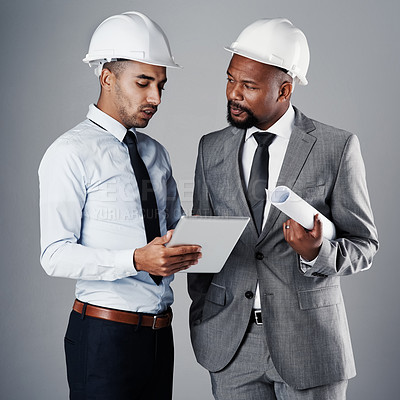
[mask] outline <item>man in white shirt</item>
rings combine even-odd
[[[170,285],[174,273],[195,264],[201,255],[199,246],[164,247],[171,237],[171,231],[183,213],[167,152],[158,142],[135,129],[146,127],[161,101],[161,94],[167,80],[165,67],[178,67],[171,55],[167,38],[161,28],[146,16],[134,11],[110,17],[101,23],[93,35],[85,61],[94,67],[102,89],[96,106],[92,104],[85,120],[56,140],[45,153],[39,169],[42,265],[49,275],[76,279],[76,298],[65,337],[65,347],[70,398],[76,400],[97,398],[121,400],[144,399],[172,399],[173,345],[171,324],[173,295]]]
[[[219,274],[188,274],[189,293],[192,299],[190,315],[191,338],[197,361],[210,372],[213,394],[216,400],[296,400],[345,399],[348,380],[356,374],[346,316],[340,285],[340,276],[367,270],[378,247],[378,242],[366,185],[365,172],[357,136],[308,118],[290,103],[295,82],[305,86],[309,59],[308,45],[304,34],[287,19],[259,19],[245,29],[227,50],[233,53],[227,72],[228,128],[202,136],[197,159],[193,207],[193,214],[210,215],[246,216],[252,218]],[[323,237],[322,225],[316,213],[313,230],[306,230],[295,221],[290,219],[267,201],[265,189],[273,190],[278,185],[286,185],[336,225],[337,238],[330,240]]]

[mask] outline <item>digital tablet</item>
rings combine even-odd
[[[249,217],[232,217],[210,216],[182,216],[175,229],[170,242],[165,246],[170,247],[180,245],[200,245],[202,248],[202,257],[197,264],[187,269],[179,272],[190,273],[219,273],[249,221]]]

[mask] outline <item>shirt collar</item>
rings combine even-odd
[[[104,129],[110,133],[115,137],[121,142],[122,142],[126,134],[127,130],[123,125],[113,118],[99,109],[94,103],[89,106],[89,110],[87,114],[87,118]],[[136,134],[135,130],[133,127],[129,129]]]
[[[254,133],[259,132],[267,132],[272,133],[288,140],[290,138],[294,123],[295,117],[295,113],[291,103],[284,115],[273,125],[265,131],[263,131],[253,126],[246,131],[245,141],[247,141]]]

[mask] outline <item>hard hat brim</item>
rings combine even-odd
[[[275,67],[284,68],[283,66],[276,63],[271,62],[267,62],[253,55],[247,53],[243,51],[239,51],[236,49],[229,46],[224,47],[224,49],[231,53],[239,55],[261,63],[263,64],[275,66]],[[299,84],[304,86],[308,84],[306,77],[298,75],[296,75],[296,76],[298,80]]]
[[[111,59],[105,58],[96,58],[90,57],[89,53],[84,59],[82,59],[83,62],[89,64],[99,64],[108,62],[117,61],[117,59],[121,59],[139,62],[150,65],[161,66],[169,68],[177,68],[182,69],[183,67],[178,64],[170,62],[164,62],[150,61],[139,58],[130,57],[122,56],[124,55],[112,57]]]

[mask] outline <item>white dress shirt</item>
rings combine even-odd
[[[173,294],[170,286],[173,276],[166,277],[158,287],[146,272],[136,271],[133,265],[133,254],[135,249],[143,246],[147,243],[137,182],[131,165],[128,148],[122,141],[126,133],[126,128],[92,104],[87,115],[87,119],[57,139],[46,152],[39,167],[41,240],[41,264],[49,275],[77,279],[76,296],[81,301],[105,307],[138,312],[157,313],[165,310],[173,301]],[[137,138],[139,152],[148,169],[158,205],[161,236],[174,227],[183,213],[172,172],[168,153],[161,144],[143,133],[137,132],[132,128]]]
[[[295,117],[295,113],[291,104],[286,112],[275,124],[265,131],[276,135],[275,139],[269,147],[269,169],[268,190],[273,190],[276,186],[287,148],[292,131]],[[255,132],[264,132],[254,127],[247,130],[242,152],[242,170],[245,183],[247,188],[254,156],[254,155],[258,145],[253,135]],[[255,294],[253,309],[261,309],[259,285],[257,283],[256,296]],[[264,209],[263,226],[264,227],[271,206],[271,202],[267,201]]]

